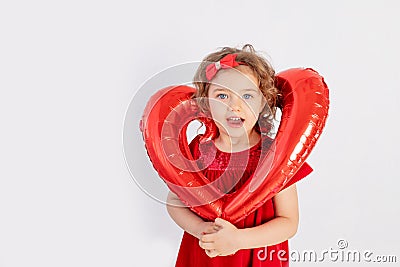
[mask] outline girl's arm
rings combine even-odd
[[[255,227],[242,229],[241,228],[238,234],[239,238],[239,248],[256,248],[268,246],[280,243],[287,240],[295,235],[297,231],[299,219],[298,204],[296,185],[292,185],[279,193],[274,197],[275,213],[275,218],[261,225]]]
[[[167,198],[167,210],[169,214],[176,224],[182,228],[182,229],[198,239],[205,233],[212,233],[216,232],[214,222],[205,222],[202,218],[198,216],[185,206],[176,195],[170,191]]]
[[[200,240],[200,246],[205,249],[214,251],[211,254],[207,253],[210,257],[226,255],[232,254],[241,249],[248,249],[264,247],[280,243],[294,236],[297,231],[299,214],[298,216],[298,202],[296,186],[295,184],[283,190],[274,197],[275,211],[275,218],[261,225],[249,228],[241,229],[237,229],[234,225],[227,221],[217,218],[216,221],[216,225],[220,227],[218,233],[203,235]]]

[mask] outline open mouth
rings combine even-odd
[[[245,120],[242,118],[235,116],[230,116],[232,117],[228,117],[227,120],[228,126],[235,128],[238,128],[243,126]]]

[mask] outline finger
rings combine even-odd
[[[214,225],[213,228],[214,231],[218,231],[222,229],[223,227],[218,225]]]
[[[203,249],[208,249],[212,250],[210,249],[215,249],[214,244],[215,243],[207,243],[199,241],[199,246]]]
[[[219,256],[218,252],[214,249],[212,250],[206,250],[206,254],[211,258],[218,256]]]
[[[200,239],[202,242],[207,243],[211,243],[215,241],[215,235],[213,234],[206,234],[208,235],[203,235]]]
[[[225,220],[220,218],[216,218],[215,221],[215,225],[221,227],[222,227],[227,224],[231,224],[229,222]]]
[[[210,227],[206,229],[203,233],[205,234],[209,234],[214,233],[218,231],[219,230],[214,227],[214,226],[210,226]]]
[[[212,234],[218,232],[218,231],[223,228],[221,228],[213,224],[214,225],[211,225],[205,229],[202,233],[202,235],[207,234]]]

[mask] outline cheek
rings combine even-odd
[[[209,103],[209,105],[211,113],[213,113],[217,114],[225,109],[226,109],[226,105],[220,101],[216,100],[211,100],[210,98]]]
[[[248,103],[247,108],[246,108],[248,113],[252,115],[253,117],[257,117],[258,119],[259,114],[262,110],[263,108],[261,104],[259,103],[261,102],[251,102],[253,103]]]
[[[261,100],[260,98],[259,102],[258,100],[256,104],[255,102],[254,108],[254,112],[255,112],[257,116],[262,112],[265,106],[266,101],[265,103],[262,98]]]

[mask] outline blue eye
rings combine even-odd
[[[249,94],[245,94],[244,93],[243,98],[247,100],[247,99],[251,99],[253,96]]]
[[[222,99],[226,99],[228,96],[225,94],[219,94],[218,93],[217,98]]]

